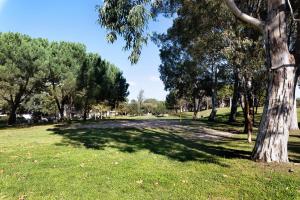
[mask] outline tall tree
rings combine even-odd
[[[126,98],[129,94],[129,90],[128,92],[129,85],[124,77],[122,72],[121,71],[117,71],[117,72],[115,75],[112,86],[110,92],[110,96],[108,100],[109,100],[110,104],[114,106],[114,108],[118,108],[119,104],[120,103],[126,101]]]
[[[60,114],[60,118],[62,121],[65,117],[66,106],[72,107],[72,105],[74,102],[74,97],[76,89],[76,80],[80,68],[83,64],[85,57],[86,50],[84,45],[76,43],[62,42],[52,42],[49,48],[51,52],[50,58],[49,69],[49,75],[48,79],[50,83],[49,89],[50,93],[54,98],[58,109]]]
[[[39,91],[43,88],[46,81],[46,77],[47,73],[46,69],[46,65],[48,61],[46,55],[46,48],[48,44],[47,40],[39,39],[33,39],[28,36],[17,33],[0,33],[0,97],[8,103],[10,111],[8,124],[16,124],[16,113],[21,104],[27,101],[34,93]]]
[[[99,55],[90,53],[91,54],[87,54],[84,62],[80,68],[78,75],[77,82],[77,90],[80,91],[79,95],[78,95],[82,106],[83,112],[83,119],[86,120],[90,109],[91,109],[91,105],[96,102],[97,98],[101,95],[101,86],[98,85],[100,84],[96,84],[96,79],[104,80],[103,76],[104,76],[105,72],[101,73],[95,73],[96,68],[105,68],[103,67],[101,59]],[[100,77],[96,77],[96,75],[100,75]]]
[[[253,159],[268,162],[288,162],[288,154],[287,147],[291,115],[289,114],[293,109],[295,94],[294,90],[296,82],[296,70],[294,57],[290,52],[288,47],[287,20],[287,14],[288,8],[285,0],[268,0],[266,6],[266,20],[255,18],[242,12],[237,6],[233,0],[225,0],[230,9],[239,19],[261,31],[264,36],[267,56],[266,61],[270,70],[269,79],[268,95],[265,106],[255,146],[253,152]]]

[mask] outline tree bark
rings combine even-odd
[[[196,98],[194,98],[193,103],[193,120],[196,120],[197,118],[198,111],[197,106],[198,108],[197,103],[197,102]]]
[[[88,98],[85,99],[84,107],[83,120],[86,121],[87,120],[87,116],[89,112],[89,104],[88,106],[89,102],[88,104]]]
[[[11,105],[10,113],[9,114],[8,125],[12,125],[16,124],[16,116],[17,106],[15,105]]]
[[[244,83],[246,84],[244,88],[244,110],[243,108],[244,114],[244,133],[246,133],[248,137],[247,136],[249,144],[250,143],[252,142],[253,124],[253,114],[254,112],[253,103],[251,89],[251,81],[249,81],[246,79],[247,81]]]
[[[251,113],[251,108],[250,103],[247,97],[244,98],[245,102],[244,117],[245,124],[244,122],[244,133],[247,134],[247,139],[250,144],[252,141],[253,125],[253,123]]]
[[[297,27],[297,33],[294,51],[293,54],[295,58],[296,68],[297,68],[296,79],[295,87],[294,92],[296,92],[296,90],[298,79],[300,72],[300,26],[298,22]],[[295,97],[294,101],[294,105],[293,110],[291,113],[291,119],[290,130],[299,130],[298,122],[297,111],[297,102]]]
[[[88,109],[84,108],[83,120],[86,121],[87,119],[87,110]]]
[[[216,107],[217,109],[217,69],[213,66],[212,68],[213,78],[212,95],[212,110],[209,117],[209,121],[215,121],[217,111]]]
[[[237,70],[235,70],[234,77],[235,81],[234,79],[234,88],[232,101],[231,110],[229,118],[229,122],[236,122],[236,117],[238,104],[239,92],[239,74]]]
[[[298,123],[297,111],[296,102],[296,97],[294,100],[293,110],[291,112],[291,121],[289,129],[291,131],[299,130]]]
[[[288,162],[288,155],[287,146],[289,134],[289,128],[291,115],[289,113],[293,110],[294,102],[294,89],[296,82],[295,78],[296,74],[295,62],[294,57],[290,54],[287,43],[286,16],[286,7],[285,0],[268,0],[268,20],[265,28],[267,60],[270,67],[270,74],[268,88],[268,94],[265,105],[261,123],[252,156],[253,159],[257,161],[270,162]]]
[[[197,116],[200,109],[201,103],[203,97],[199,97],[199,99],[196,99],[195,97],[194,103],[194,107],[193,120],[195,120],[199,117]]]
[[[58,99],[56,99],[57,106],[59,111],[60,116],[59,120],[62,121],[65,119],[64,110],[65,112],[65,105],[64,104],[60,104]]]

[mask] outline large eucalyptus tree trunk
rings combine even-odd
[[[241,12],[238,8],[233,0],[225,0],[228,6],[235,15],[244,22],[251,25],[261,31],[265,36],[267,60],[269,71],[268,94],[266,100],[258,134],[252,156],[254,160],[266,162],[288,162],[288,155],[287,148],[289,133],[289,129],[294,100],[294,89],[296,82],[296,69],[294,56],[290,54],[287,43],[288,39],[287,34],[287,22],[286,15],[287,9],[286,4],[286,0],[267,0],[267,20],[263,21]]]
[[[268,94],[265,105],[261,123],[253,152],[253,159],[255,160],[267,162],[288,162],[288,155],[287,146],[288,142],[290,121],[294,103],[294,91],[296,72],[294,57],[290,54],[287,43],[286,16],[286,9],[285,0],[268,0],[268,19],[265,26],[265,36],[266,36],[268,60],[270,65],[270,73],[268,89]]]

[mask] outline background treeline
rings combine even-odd
[[[9,113],[8,124],[14,124],[17,120],[17,113],[31,113],[37,117],[44,116],[59,116],[60,120],[68,119],[75,115],[79,115],[86,119],[93,106],[102,102],[113,108],[118,107],[120,103],[124,101],[129,94],[128,89],[129,86],[121,71],[114,65],[104,60],[97,54],[87,53],[86,48],[83,44],[68,42],[49,42],[48,40],[40,38],[35,39],[23,34],[15,33],[0,33],[0,106],[3,112]]]

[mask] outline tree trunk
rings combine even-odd
[[[9,114],[8,125],[12,125],[16,124],[16,114],[17,106],[15,105],[11,105],[10,113]]]
[[[288,162],[288,153],[287,148],[289,133],[290,117],[290,113],[293,109],[294,101],[294,89],[296,73],[295,62],[294,57],[290,54],[287,43],[286,18],[286,4],[285,0],[268,0],[268,19],[265,26],[267,61],[270,68],[270,74],[268,88],[268,95],[266,101],[258,134],[252,156],[254,160],[265,162]]]
[[[296,91],[297,84],[299,75],[300,73],[300,26],[298,23],[297,26],[297,37],[295,44],[295,48],[293,54],[295,58],[296,68],[297,68],[296,79],[295,87],[294,92]],[[294,101],[294,105],[293,110],[291,113],[291,119],[290,130],[299,130],[298,124],[297,111],[297,102],[295,97]]]
[[[248,99],[250,98],[244,97],[245,104],[244,115],[244,133],[247,134],[248,138],[248,142],[251,143],[252,141],[253,125],[252,114],[253,108],[251,106],[251,101]]]
[[[209,108],[209,97],[206,97],[206,110],[210,109]]]
[[[83,120],[86,121],[87,119],[87,109],[86,108],[84,109]]]
[[[293,110],[291,112],[291,121],[289,129],[291,131],[299,130],[298,123],[297,112],[296,101],[296,97],[294,100]]]
[[[209,117],[209,121],[215,121],[217,111],[216,106],[217,108],[217,69],[214,67],[212,67],[213,78],[212,95],[212,110]]]
[[[198,99],[194,98],[193,105],[194,109],[193,107],[193,120],[196,120],[197,118],[198,111],[197,106],[198,108],[197,104],[197,100]]]
[[[231,110],[229,118],[229,122],[236,122],[236,117],[238,105],[239,93],[239,74],[237,70],[235,70],[234,77],[235,77],[234,84],[234,88],[232,102]]]
[[[203,97],[199,97],[199,99],[195,99],[194,104],[194,112],[193,119],[195,120],[199,117],[197,116],[200,109],[201,103]]]
[[[212,99],[212,110],[209,117],[209,121],[215,121],[217,111],[216,106],[216,92],[217,91],[213,90]]]
[[[65,113],[64,114],[65,111],[65,106],[63,105],[62,104],[59,108],[60,117],[60,121],[64,121],[65,117],[65,114],[64,116]]]
[[[253,124],[253,113],[254,113],[252,89],[252,81],[250,81],[248,77],[245,75],[243,78],[244,89],[244,93],[243,97],[244,105],[243,111],[244,115],[244,134],[245,132],[248,136],[248,142],[250,143],[252,142]]]

